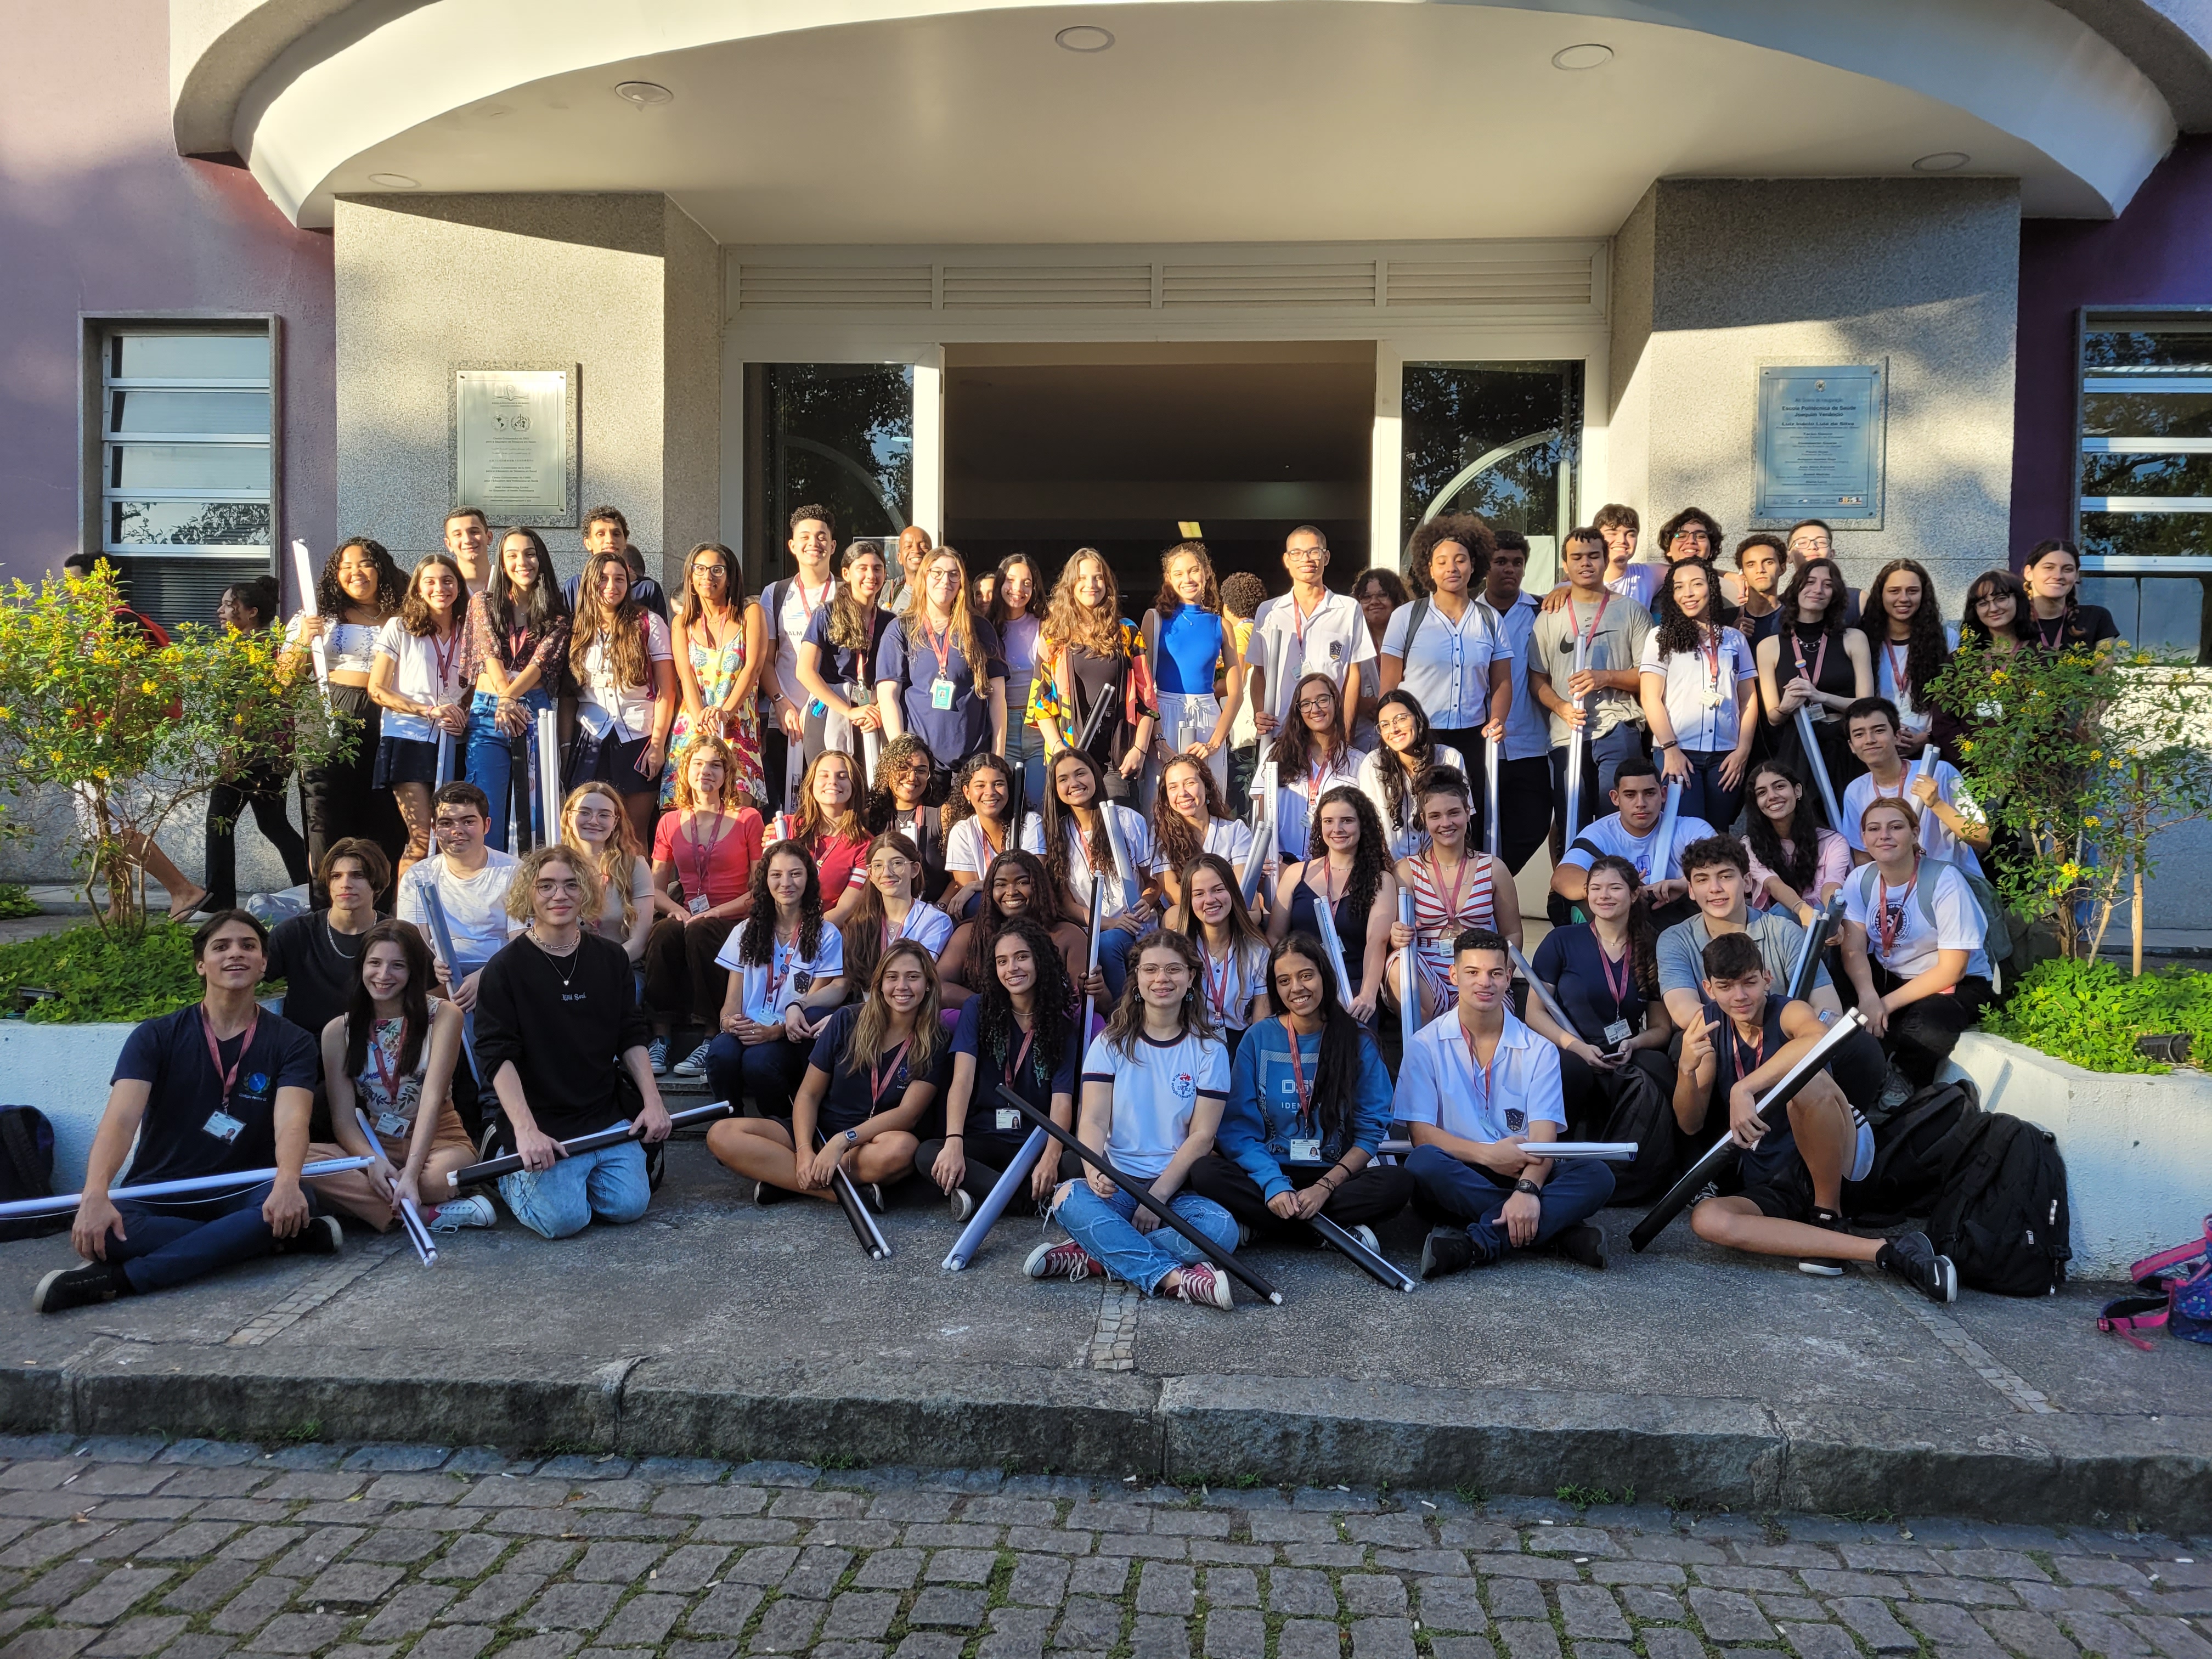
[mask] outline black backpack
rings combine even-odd
[[[52,1196],[54,1143],[51,1123],[41,1111],[29,1105],[0,1106],[0,1203]],[[70,1228],[74,1216],[67,1212],[0,1220],[0,1240],[14,1241],[46,1236]]]
[[[1928,1215],[1952,1171],[1987,1121],[1973,1083],[1963,1079],[1923,1087],[1895,1112],[1875,1126],[1876,1152],[1867,1178],[1850,1188],[1848,1208],[1855,1221],[1875,1227],[1891,1225],[1907,1217]]]
[[[1602,1141],[1636,1142],[1639,1150],[1632,1162],[1611,1165],[1616,1180],[1610,1206],[1641,1206],[1665,1194],[1680,1170],[1678,1130],[1671,1103],[1651,1075],[1632,1063],[1599,1080],[1608,1103],[1601,1109],[1602,1121],[1590,1138]]]
[[[2064,1279],[2064,1265],[2072,1256],[2065,1168],[2051,1133],[2008,1114],[1988,1115],[1966,1155],[1948,1174],[1926,1229],[1936,1250],[1952,1258],[1962,1285],[2003,1295],[2033,1297],[2051,1294]]]

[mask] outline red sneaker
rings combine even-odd
[[[1227,1310],[1233,1307],[1232,1291],[1228,1277],[1209,1264],[1199,1263],[1180,1268],[1181,1281],[1176,1292],[1180,1298],[1192,1304]]]
[[[1025,1261],[1024,1272],[1032,1279],[1065,1278],[1073,1281],[1107,1277],[1106,1269],[1077,1243],[1069,1241],[1056,1244],[1039,1244]]]

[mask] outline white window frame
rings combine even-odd
[[[2191,392],[2212,394],[2212,373],[2195,376],[2154,371],[2135,374],[2093,371],[2085,360],[2088,334],[2106,330],[2114,320],[2149,322],[2162,318],[2202,318],[2207,325],[2207,361],[2212,363],[2212,307],[2181,305],[2086,306],[2076,313],[2074,426],[2075,445],[2069,485],[2071,535],[2077,546],[2082,542],[2082,516],[2088,513],[2204,514],[2212,524],[2212,497],[2151,496],[2142,497],[2086,496],[2081,492],[2082,457],[2092,454],[2212,454],[2212,438],[2164,438],[2125,435],[2091,437],[2085,433],[2087,397],[2096,391]],[[2212,573],[2212,552],[2203,556],[2148,557],[2085,554],[2081,562],[2083,572],[2113,576],[2181,575]]]
[[[274,574],[283,538],[283,365],[281,319],[271,313],[161,313],[86,314],[81,319],[86,358],[84,459],[87,476],[80,545],[113,561],[226,561],[243,571],[247,565]],[[120,442],[265,447],[269,455],[269,485],[265,490],[131,488],[112,485],[111,446]],[[265,434],[137,433],[120,437],[109,431],[112,393],[148,389],[264,390],[269,394],[269,429]],[[118,500],[267,502],[270,509],[270,542],[262,544],[123,544],[113,541],[111,503]],[[154,334],[259,336],[268,342],[270,369],[266,379],[118,377],[112,374],[112,342],[118,336]]]

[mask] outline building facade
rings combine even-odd
[[[1696,503],[1736,535],[1826,508],[1847,569],[1920,558],[1954,615],[1966,581],[2051,535],[2078,537],[2124,629],[2212,658],[2211,278],[2212,22],[2179,0],[1687,0],[1688,3],[1167,0],[1084,7],[902,0],[683,0],[628,9],[567,0],[121,0],[92,9],[6,0],[11,38],[29,71],[0,122],[13,259],[0,274],[12,521],[0,574],[33,579],[79,546],[108,551],[155,615],[203,617],[235,572],[289,572],[283,550],[367,532],[406,560],[434,546],[457,491],[543,531],[573,569],[584,507],[620,505],[640,546],[671,561],[702,539],[737,547],[755,583],[780,573],[787,507],[828,499],[850,535],[921,523],[976,559],[1100,545],[1139,595],[1180,523],[1197,522],[1225,564],[1269,573],[1288,524],[1323,525],[1342,574],[1394,557],[1420,517],[1468,507],[1529,534],[1540,572],[1561,531],[1613,499],[1657,520]],[[552,374],[530,466],[501,467],[471,397]],[[2160,920],[2212,920],[2169,884]],[[1830,381],[1860,400],[1831,420]]]

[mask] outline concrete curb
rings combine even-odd
[[[2026,1522],[2111,1522],[2139,1516],[2172,1532],[2212,1528],[2212,1418],[2076,1413],[1935,1413],[1858,1409],[1776,1411],[1753,1401],[1442,1387],[1243,1375],[1154,1377],[1066,1369],[910,1364],[890,1375],[854,1361],[732,1369],[681,1357],[546,1363],[541,1356],[480,1350],[465,1375],[438,1371],[386,1348],[232,1348],[97,1340],[58,1367],[0,1372],[0,1423],[10,1431],[276,1441],[289,1437],[620,1449],[630,1453],[858,1465],[891,1464],[1297,1485],[1357,1484],[1550,1495],[1562,1485],[1636,1492],[1638,1500],[1683,1508],[1759,1511],[1936,1513]]]

